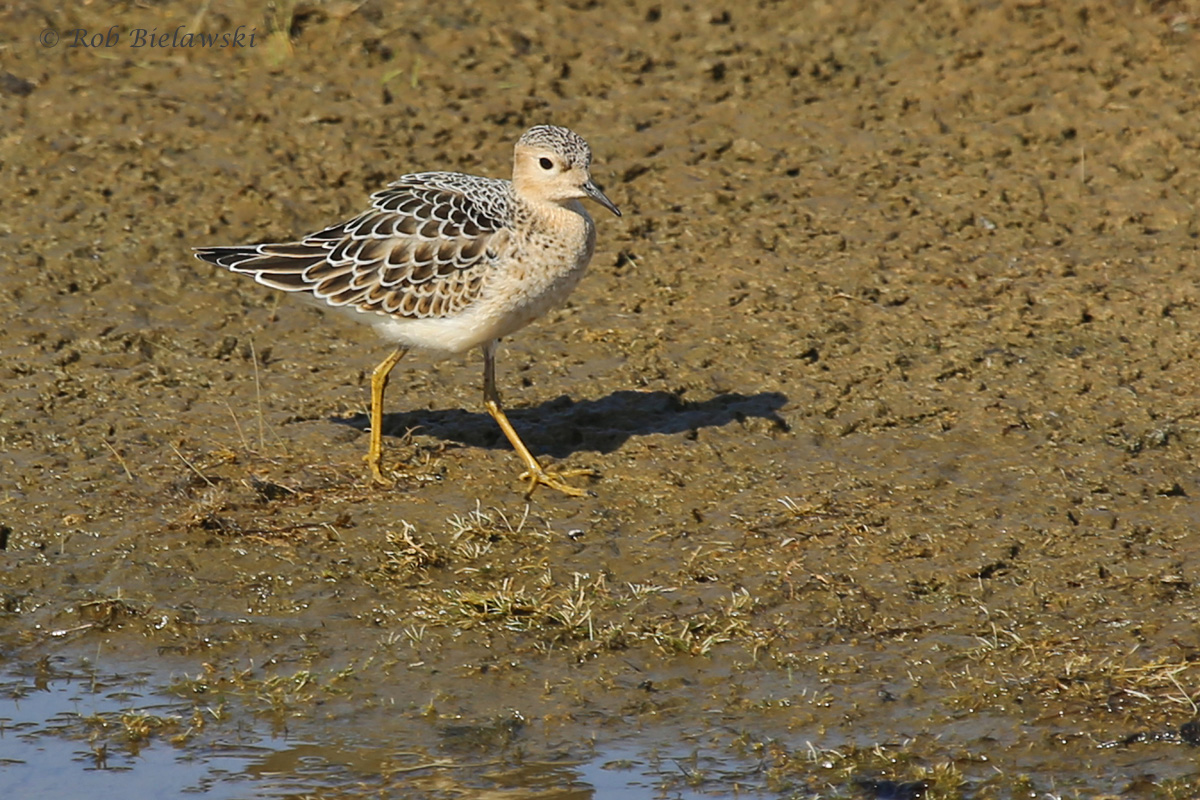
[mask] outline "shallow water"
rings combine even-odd
[[[600,720],[586,743],[569,724],[528,720],[510,708],[494,719],[472,722],[444,715],[396,713],[394,719],[363,725],[374,713],[329,711],[325,699],[288,706],[264,702],[263,684],[203,697],[196,676],[182,676],[162,685],[165,676],[142,673],[107,674],[86,662],[73,667],[42,661],[0,681],[0,781],[11,796],[58,798],[155,797],[278,798],[479,793],[560,798],[796,796],[851,796],[904,797],[921,791],[970,795],[1003,789],[1001,770],[1019,770],[1024,777],[1051,774],[1064,796],[1085,796],[1092,791],[1136,791],[1136,777],[1152,770],[1186,781],[1193,770],[1189,749],[1177,740],[1091,744],[1091,756],[1070,766],[1032,750],[1014,759],[1011,753],[1046,723],[1015,726],[1007,715],[966,713],[939,718],[936,735],[923,743],[893,734],[912,713],[863,721],[854,735],[832,737],[805,725],[767,740],[754,737],[743,715],[712,708],[707,719],[673,720],[629,726]],[[917,747],[952,748],[956,769],[933,767],[915,770],[916,780],[892,781],[898,755]],[[1062,748],[1074,738],[1068,726],[1057,725],[1053,738]],[[830,696],[806,698],[804,691],[790,699],[830,705]],[[284,682],[294,687],[321,679],[305,674]]]
[[[376,791],[487,792],[502,795],[560,798],[603,798],[669,796],[681,798],[725,796],[736,783],[748,789],[762,781],[754,762],[737,763],[715,751],[708,754],[642,732],[571,753],[564,746],[537,759],[521,751],[516,735],[505,741],[444,725],[440,731],[441,746],[431,754],[407,750],[403,741],[393,743],[351,726],[294,720],[284,731],[231,709],[208,708],[205,729],[187,724],[195,708],[166,688],[153,686],[151,675],[98,675],[85,666],[77,673],[2,678],[0,706],[0,782],[11,797],[88,798],[205,796],[213,799],[372,796]],[[143,738],[131,732],[148,723],[154,733]],[[224,713],[236,718],[221,724]]]

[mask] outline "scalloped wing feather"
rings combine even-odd
[[[288,292],[308,292],[329,305],[410,318],[446,317],[463,310],[480,295],[488,268],[503,254],[509,242],[512,223],[509,182],[452,173],[421,173],[405,176],[372,196],[372,208],[348,221],[308,235],[298,242],[195,249],[198,258],[236,272],[253,275],[259,283]]]

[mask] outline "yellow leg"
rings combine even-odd
[[[544,485],[574,497],[587,496],[587,491],[565,484],[562,479],[581,475],[594,476],[595,472],[589,469],[578,469],[561,472],[546,472],[522,441],[501,407],[499,395],[495,383],[495,340],[483,346],[484,358],[484,396],[485,406],[524,463],[527,470],[518,477],[529,482],[525,499],[530,498],[538,485]]]
[[[373,370],[371,381],[372,399],[370,417],[370,435],[369,452],[365,459],[370,469],[372,478],[375,483],[385,486],[391,486],[394,482],[384,474],[381,467],[382,451],[382,425],[384,393],[388,383],[390,372],[408,351],[408,348],[400,346]]]

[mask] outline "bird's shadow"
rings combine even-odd
[[[533,407],[506,409],[509,418],[533,454],[564,458],[579,451],[613,452],[632,436],[691,432],[753,417],[766,419],[780,430],[787,430],[786,422],[777,414],[787,397],[780,392],[764,392],[752,395],[726,393],[701,401],[687,401],[672,393],[661,391],[617,391],[603,398],[577,402],[564,395]],[[468,446],[486,448],[508,448],[509,444],[490,414],[456,409],[429,409],[385,414],[383,424],[384,436],[403,435],[411,431]],[[360,414],[332,420],[366,431],[369,424],[368,416]]]

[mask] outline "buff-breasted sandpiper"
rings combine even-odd
[[[447,172],[408,173],[371,197],[372,207],[364,213],[293,242],[195,248],[198,259],[253,277],[261,284],[306,296],[330,307],[346,310],[396,344],[395,350],[373,371],[368,462],[373,481],[390,486],[382,466],[382,405],[390,371],[412,347],[447,356],[482,347],[484,364],[483,389],[485,406],[524,463],[529,496],[540,484],[577,497],[586,493],[564,479],[592,471],[547,472],[526,447],[504,413],[495,383],[496,343],[563,302],[581,278],[594,252],[596,227],[579,199],[590,197],[620,217],[620,211],[595,184],[590,176],[591,150],[583,138],[566,128],[539,124],[525,132],[515,145],[512,181]]]

